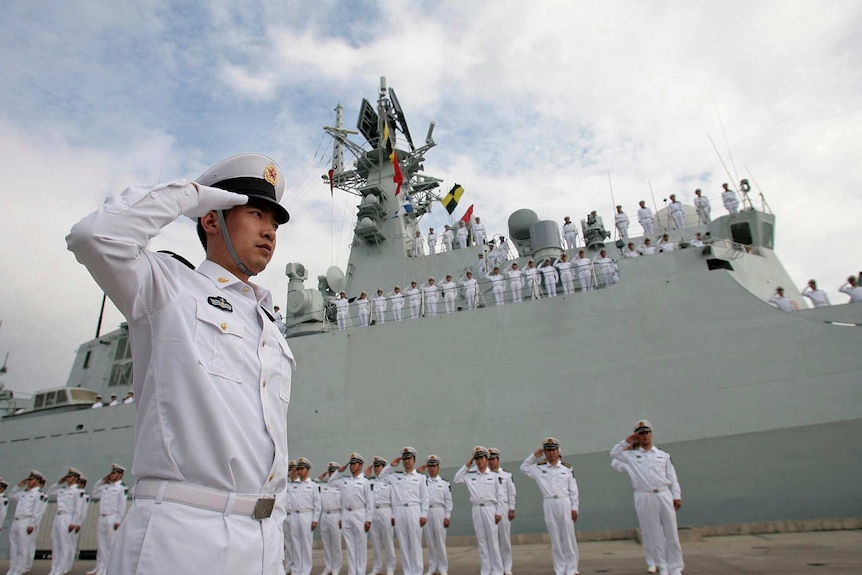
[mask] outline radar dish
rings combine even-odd
[[[406,121],[404,114],[393,88],[389,88],[390,99],[392,103],[397,121],[410,147],[411,151],[415,150],[415,148]]]
[[[342,270],[336,266],[331,266],[326,272],[326,280],[329,287],[334,293],[339,293],[345,290],[346,286],[346,279]]]

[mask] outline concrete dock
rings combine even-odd
[[[769,575],[859,575],[862,571],[862,530],[722,536],[707,537],[694,541],[683,541],[686,573],[690,575],[731,575],[746,574]],[[644,575],[646,570],[641,544],[634,540],[588,541],[580,544],[580,574],[585,575],[611,573],[617,575]],[[514,545],[513,575],[553,575],[549,545],[541,543]],[[479,571],[479,556],[475,546],[449,546],[449,575],[476,575]],[[48,575],[50,571],[50,560],[36,560],[30,575]],[[71,575],[82,575],[94,567],[94,561],[77,561]],[[315,548],[312,575],[317,575],[323,571],[322,551]],[[5,573],[8,568],[8,561],[0,561],[0,573]]]

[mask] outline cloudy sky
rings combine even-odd
[[[6,278],[0,285],[0,355],[10,352],[7,386],[24,392],[64,384],[77,346],[93,336],[102,292],[65,248],[64,237],[76,221],[125,187],[196,176],[222,157],[255,150],[275,157],[288,177],[284,202],[294,217],[279,233],[279,252],[259,280],[285,302],[284,263],[305,262],[313,279],[331,264],[346,265],[355,200],[343,193],[332,198],[320,177],[327,170],[331,145],[321,127],[333,123],[335,105],[341,101],[351,128],[362,96],[374,100],[381,74],[396,90],[417,140],[435,119],[437,147],[427,155],[426,173],[465,187],[464,207],[472,203],[492,231],[505,233],[506,217],[517,208],[530,207],[543,219],[578,218],[593,208],[610,218],[609,172],[616,200],[631,214],[653,186],[658,200],[673,192],[690,204],[695,186],[703,188],[716,207],[721,182],[746,177],[755,182],[778,217],[777,252],[798,285],[815,276],[838,303],[847,299],[835,291],[848,275],[861,267],[857,218],[862,211],[862,61],[862,5],[857,1],[775,1],[463,2],[214,1],[197,3],[145,0],[6,3],[0,23],[0,195],[0,246]],[[203,256],[188,219],[169,226],[151,247],[176,251],[196,262]],[[112,330],[122,318],[110,308],[104,326]],[[439,212],[423,223],[425,227],[445,223]],[[708,137],[712,137],[732,175],[728,176]]]

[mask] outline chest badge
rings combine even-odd
[[[209,304],[215,307],[223,310],[227,312],[232,312],[233,310],[232,306],[224,297],[220,296],[210,296],[207,300]]]

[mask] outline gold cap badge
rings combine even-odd
[[[270,164],[265,167],[263,175],[264,179],[268,182],[274,186],[276,186],[278,181],[278,173],[276,168],[274,164]]]

